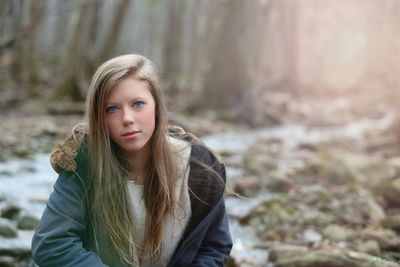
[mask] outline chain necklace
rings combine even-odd
[[[128,177],[127,176],[127,180],[132,184],[140,185],[141,184],[140,181],[141,180],[140,177],[132,175]]]

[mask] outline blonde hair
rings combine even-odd
[[[110,139],[105,122],[105,101],[112,88],[120,81],[131,75],[136,78],[147,82],[156,105],[156,123],[154,132],[150,140],[150,153],[145,172],[143,195],[144,203],[147,210],[146,225],[142,247],[138,256],[140,263],[144,258],[158,259],[162,251],[162,226],[168,216],[173,214],[175,198],[174,187],[177,170],[174,164],[173,155],[167,142],[168,125],[165,104],[161,90],[155,66],[151,61],[141,55],[129,54],[110,59],[101,65],[95,73],[92,80],[86,101],[86,125],[89,137],[88,148],[91,164],[90,172],[91,178],[91,189],[92,199],[89,203],[90,218],[93,230],[96,248],[103,258],[110,258],[111,256],[100,250],[96,233],[105,234],[108,245],[116,251],[124,262],[129,265],[134,265],[133,256],[135,244],[133,240],[134,219],[131,214],[131,207],[128,200],[126,181],[128,166],[127,162],[119,155],[117,145]]]

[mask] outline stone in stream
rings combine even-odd
[[[9,176],[9,177],[13,176],[13,173],[11,171],[7,170],[2,170],[1,172],[0,170],[0,175],[3,176]]]
[[[308,228],[304,230],[303,234],[303,238],[305,242],[312,244],[317,244],[321,243],[322,239],[322,235],[316,230],[312,228]]]
[[[14,203],[8,203],[0,210],[1,217],[9,219],[16,219],[20,212],[21,211],[21,207]]]
[[[27,214],[23,214],[18,218],[17,223],[17,225],[19,229],[28,230],[35,230],[39,222],[39,219],[35,216],[32,214],[25,213]]]
[[[367,241],[363,242],[357,246],[357,251],[358,251],[369,254],[375,256],[380,256],[381,254],[380,247],[378,242],[374,240],[365,240]]]
[[[358,153],[351,152],[333,148],[327,148],[319,151],[312,158],[303,169],[300,170],[300,174],[315,176],[333,184],[340,185],[347,184],[350,182],[357,182],[368,186],[374,185],[380,181],[392,177],[397,174],[398,168],[383,160],[378,160],[373,157]]]
[[[0,267],[15,267],[17,266],[16,261],[13,257],[7,256],[0,256]]]
[[[30,246],[28,246],[20,244],[14,244],[12,245],[8,244],[4,244],[4,243],[0,241],[0,255],[14,257],[14,258],[23,259],[27,259],[31,257],[31,251]]]
[[[391,250],[391,249],[395,250],[399,250],[400,248],[400,237],[393,231],[389,229],[381,229],[365,228],[361,233],[361,238],[364,240],[373,240],[377,241],[380,247],[381,248],[385,250]]]
[[[269,252],[268,260],[272,262],[279,262],[287,258],[295,257],[303,255],[308,251],[308,247],[302,246],[288,245],[282,244],[284,245],[278,245],[272,248]]]
[[[323,231],[324,236],[329,239],[335,241],[339,242],[340,241],[346,241],[351,239],[354,235],[354,231],[351,229],[346,228],[339,225],[331,224],[332,225],[328,225]]]
[[[266,185],[269,190],[273,192],[285,193],[289,193],[293,188],[293,183],[287,178],[287,174],[286,174],[282,172],[275,172],[269,176],[267,180],[267,184]]]
[[[17,229],[13,221],[7,219],[1,218],[0,219],[0,236],[9,238],[14,237],[15,237],[19,234],[18,233]]]
[[[389,228],[397,232],[398,233],[400,233],[400,214],[396,214],[398,215],[390,215],[385,218],[382,222],[382,225],[387,228]]]
[[[394,207],[400,207],[400,178],[396,178],[394,179],[387,179],[380,181],[380,182],[375,188],[375,192],[376,194],[381,196],[385,199],[389,206]]]
[[[373,266],[390,267],[400,267],[397,263],[387,261],[381,258],[364,253],[340,249],[332,248],[331,249],[309,250],[305,247],[297,247],[277,246],[272,248],[269,254],[269,260],[274,263],[275,267],[319,267],[369,267]]]
[[[233,184],[233,191],[241,195],[249,196],[253,195],[259,191],[262,187],[261,180],[259,177],[255,176],[246,176],[235,179],[235,180]]]
[[[384,219],[386,215],[384,210],[382,207],[373,197],[369,196],[364,196],[360,201],[360,208],[365,215],[367,215],[371,222],[372,223],[379,223]]]

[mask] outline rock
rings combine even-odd
[[[234,192],[238,193],[246,196],[253,195],[260,190],[262,186],[261,183],[260,178],[259,178],[255,176],[249,176],[245,177],[241,177],[235,180],[233,187]]]
[[[0,176],[9,176],[9,177],[13,176],[13,173],[11,171],[7,170],[3,170],[1,171],[0,172]]]
[[[304,251],[298,250],[291,255],[286,253],[285,250],[275,251],[271,250],[273,257],[269,259],[274,262],[274,266],[279,267],[344,267],[369,267],[373,266],[388,267],[399,267],[399,265],[393,262],[386,261],[386,260],[363,253],[339,249],[329,249],[309,251],[309,250]]]
[[[21,209],[17,204],[13,203],[9,203],[6,205],[1,210],[1,217],[2,217],[10,219],[14,219],[18,216]]]
[[[9,256],[0,256],[0,267],[15,267],[17,266],[16,262],[14,258]]]
[[[322,240],[322,236],[319,232],[312,228],[308,228],[303,232],[303,236],[304,240],[308,243],[315,244],[319,244]]]
[[[373,240],[365,240],[367,241],[363,242],[357,246],[357,250],[361,252],[369,254],[375,256],[380,256],[380,247],[377,241]]]
[[[227,208],[227,212],[230,218],[231,217],[237,219],[241,221],[247,221],[252,215],[254,211],[262,202],[263,201],[257,198],[250,198],[242,199],[234,197],[230,197],[225,199]]]
[[[21,166],[20,171],[21,172],[33,173],[37,171],[36,170],[34,166],[32,165],[23,165],[25,166]]]
[[[300,142],[297,147],[300,150],[304,150],[311,151],[313,152],[318,151],[319,148],[317,144],[310,143],[304,142]]]
[[[9,256],[20,259],[25,259],[31,257],[31,249],[30,245],[26,244],[17,240],[14,242],[2,242],[0,239],[0,255],[5,256]]]
[[[398,215],[392,215],[388,216],[382,221],[382,225],[387,228],[389,228],[399,233],[400,233],[400,214],[396,214]]]
[[[373,198],[369,196],[364,196],[360,201],[360,207],[361,211],[369,217],[371,221],[371,223],[379,223],[384,219],[386,215],[384,210],[380,204]]]
[[[387,179],[383,180],[378,184],[375,186],[375,190],[374,190],[376,194],[382,196],[387,202],[389,206],[400,207],[400,178],[395,178],[397,179]]]
[[[40,136],[42,137],[47,135],[50,136],[54,137],[55,136],[59,133],[58,129],[55,123],[51,121],[47,120],[42,121],[41,130]]]
[[[333,201],[332,197],[326,188],[319,184],[312,184],[314,185],[306,186],[302,186],[300,189],[303,196],[304,202],[308,204],[309,205],[316,205],[319,203],[324,203],[328,202]]]
[[[30,156],[31,156],[32,152],[30,147],[29,144],[23,143],[18,143],[16,146],[14,151],[15,155],[21,158],[26,158]]]
[[[350,181],[354,181],[356,176],[356,170],[361,164],[360,159],[356,157],[343,152],[337,153],[333,153],[330,151],[324,151],[317,154],[319,157],[313,160],[312,167],[317,171],[317,175],[335,184],[341,184],[346,183]]]
[[[361,154],[353,153],[337,149],[325,149],[315,154],[314,158],[300,171],[301,174],[310,175],[315,175],[328,181],[334,184],[346,184],[352,181],[363,183],[369,186],[374,185],[379,181],[393,177],[397,172],[397,168],[387,163],[386,161],[367,156]]]
[[[293,188],[293,183],[290,181],[288,179],[283,173],[275,173],[269,177],[268,178],[267,185],[266,185],[269,190],[273,192],[285,193],[289,193]]]
[[[22,215],[18,218],[17,225],[19,229],[28,230],[35,230],[39,222],[39,219],[35,216],[31,214],[25,214],[23,215]]]
[[[276,158],[272,156],[265,153],[257,153],[257,151],[248,150],[243,160],[243,166],[244,170],[250,174],[255,175],[261,175],[263,176],[272,171],[277,169],[277,167]]]
[[[400,247],[400,239],[394,231],[387,229],[379,229],[365,228],[361,233],[361,238],[364,240],[375,240],[379,245],[382,249],[387,250],[393,249],[398,250]]]
[[[329,239],[337,242],[342,241],[346,241],[351,239],[353,235],[353,230],[349,229],[348,229],[339,225],[331,224],[333,225],[328,225],[323,231],[324,236]]]
[[[285,245],[279,245],[272,248],[269,252],[268,260],[272,262],[276,262],[281,261],[287,258],[295,257],[303,255],[309,250],[308,247],[302,246],[287,245],[283,244]]]
[[[13,222],[11,220],[5,219],[0,218],[0,236],[7,237],[16,237],[18,234],[17,229]]]

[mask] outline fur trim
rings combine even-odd
[[[63,170],[72,172],[76,171],[76,163],[75,159],[78,153],[79,148],[81,143],[84,138],[84,133],[75,131],[72,135],[60,143],[56,145],[51,154],[50,161],[52,167],[58,174]]]

